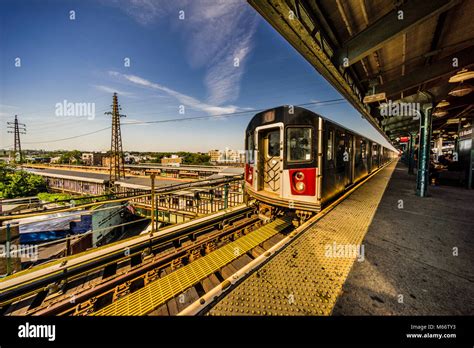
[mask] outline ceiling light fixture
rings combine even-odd
[[[434,109],[436,110],[431,114],[435,117],[440,117],[444,116],[448,114],[448,112],[443,110],[438,109]]]
[[[473,88],[470,84],[464,83],[461,82],[461,83],[448,93],[449,95],[457,97],[461,97],[466,95],[472,92]]]
[[[442,108],[450,105],[450,103],[448,101],[444,100],[440,101],[436,106],[438,108]]]
[[[464,83],[464,81],[474,78],[474,72],[470,71],[466,69],[462,69],[449,79],[449,83],[459,83],[459,85],[457,86],[447,94],[457,97],[461,97],[466,95],[472,92],[473,88],[469,83]]]
[[[474,72],[466,69],[462,69],[449,79],[449,83],[455,83],[462,82],[466,80],[474,78]]]
[[[445,122],[448,124],[455,124],[459,123],[459,118],[455,118],[453,119],[449,119]]]

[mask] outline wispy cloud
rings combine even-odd
[[[4,104],[0,104],[0,117],[5,118],[9,117],[7,118],[13,117],[13,113],[14,111],[10,109],[18,109],[18,107],[13,105]]]
[[[193,1],[191,9],[192,14],[187,25],[185,35],[189,60],[192,66],[206,68],[204,82],[207,88],[208,102],[219,105],[224,103],[233,102],[239,98],[241,80],[246,67],[249,55],[253,47],[253,37],[256,31],[257,15],[248,5],[245,1],[237,0],[232,1],[226,0],[221,1],[203,0],[201,1]]]
[[[186,56],[191,67],[205,70],[203,82],[207,90],[207,103],[218,105],[234,102],[238,99],[242,79],[253,44],[258,18],[257,13],[243,0],[177,0],[173,1],[141,0],[134,0],[125,3],[121,0],[113,0],[112,4],[117,6],[139,23],[148,26],[161,20],[168,19],[174,29],[180,32],[182,39],[186,45]],[[185,20],[177,20],[180,9],[184,11]],[[238,66],[234,65],[238,60]]]
[[[107,86],[101,85],[93,85],[96,89],[107,93],[118,93],[119,95],[126,96],[133,96],[133,93],[131,93],[119,90],[118,89]]]
[[[9,108],[17,109],[19,107],[12,105],[4,104],[0,104],[0,109],[4,109]]]
[[[183,5],[188,1],[184,0],[176,0],[172,1],[168,0],[102,0],[102,4],[114,6],[120,9],[135,20],[135,21],[144,26],[150,26],[158,20],[170,14],[175,9]]]
[[[219,106],[203,102],[195,98],[179,92],[167,87],[135,75],[124,74],[114,71],[110,71],[109,74],[115,77],[122,78],[138,86],[161,91],[178,100],[182,104],[184,105],[200,111],[203,111],[211,115],[217,115],[235,112],[241,110],[237,106],[231,105],[223,106]]]

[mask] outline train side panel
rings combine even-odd
[[[348,189],[391,160],[396,154],[377,143],[303,108],[283,106],[257,114],[250,122],[246,132],[246,143],[247,157],[245,169],[246,192],[260,202],[269,206],[275,206],[285,209],[318,212],[322,205],[336,198]]]

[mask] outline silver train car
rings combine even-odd
[[[293,211],[303,220],[316,212],[375,171],[396,157],[398,153],[384,147],[378,143],[304,108],[289,106],[281,106],[256,114],[251,120],[246,130],[246,138],[245,191],[247,195],[257,200],[263,213],[267,215],[279,210]]]

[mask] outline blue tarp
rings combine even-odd
[[[67,235],[80,234],[84,233],[92,229],[92,215],[89,213],[83,214],[76,212],[67,212],[63,213],[50,214],[32,218],[22,219],[19,221],[20,243],[23,244],[33,243],[49,241],[66,237]]]

